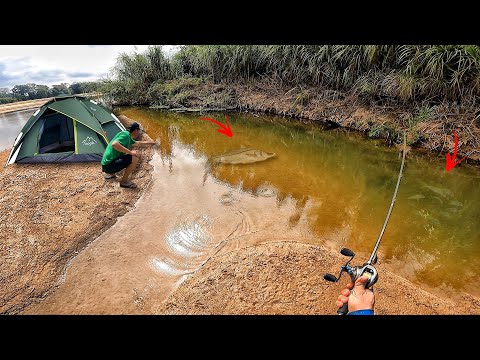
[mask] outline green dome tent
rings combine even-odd
[[[57,96],[43,105],[32,115],[16,138],[6,165],[14,163],[53,163],[76,162],[100,162],[109,140],[125,128],[116,116],[98,103],[81,96],[71,95]]]

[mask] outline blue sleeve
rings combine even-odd
[[[374,315],[374,310],[370,309],[363,309],[365,310],[361,310],[353,311],[346,314],[348,315]]]

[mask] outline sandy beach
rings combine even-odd
[[[12,112],[17,111],[37,108],[52,99],[53,98],[45,98],[41,99],[16,102],[12,103],[4,104],[0,105],[0,114]]]

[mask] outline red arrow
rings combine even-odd
[[[453,131],[454,135],[454,153],[452,157],[451,154],[447,153],[446,156],[446,171],[448,172],[465,159],[467,157],[465,157],[458,161],[455,161],[457,156],[458,139],[457,135],[455,131]]]
[[[227,115],[225,115],[226,121],[226,126],[223,124],[211,118],[207,117],[202,117],[199,119],[203,120],[207,120],[212,122],[216,124],[222,128],[218,129],[217,130],[217,131],[229,137],[232,137],[233,135],[229,124]]]

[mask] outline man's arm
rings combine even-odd
[[[157,143],[154,141],[136,141],[133,145],[132,143],[132,147],[134,147],[138,146],[138,147],[146,145],[154,145]],[[113,147],[113,144],[112,145]]]
[[[128,154],[133,156],[134,154],[136,157],[137,153],[136,151],[132,151],[125,147],[120,143],[118,141],[114,141],[112,144],[112,147],[116,150],[123,153]]]

